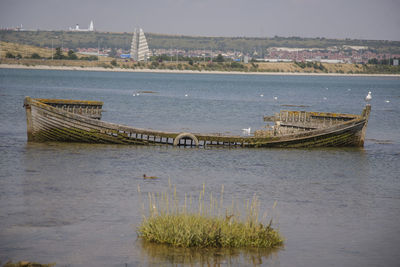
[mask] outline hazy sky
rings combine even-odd
[[[400,40],[400,0],[145,0],[141,1],[131,0],[0,0],[0,27],[14,27],[22,24],[25,29],[65,30],[78,23],[81,28],[87,28],[92,19],[97,31],[132,32],[134,27],[139,26],[146,32],[169,34],[204,36],[238,36],[261,37],[286,36],[367,39]]]

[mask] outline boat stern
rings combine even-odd
[[[365,139],[367,126],[371,110],[371,105],[369,104],[367,104],[363,110],[361,116],[365,121],[364,125],[360,133],[359,146],[362,147],[364,146]]]

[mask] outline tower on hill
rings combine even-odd
[[[138,31],[135,27],[131,44],[131,50],[130,55],[131,59],[135,60],[136,61],[147,61],[150,55],[150,53],[147,42],[146,38],[142,29],[140,28]]]

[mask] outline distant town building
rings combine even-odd
[[[90,21],[89,27],[86,29],[82,29],[79,27],[79,23],[78,25],[77,23],[75,27],[69,27],[69,30],[72,31],[86,32],[90,32],[94,31],[94,26],[93,21]]]
[[[21,23],[20,26],[12,27],[1,27],[0,30],[3,31],[25,31],[25,30],[22,25]]]
[[[21,23],[21,25],[16,27],[15,30],[16,31],[24,31],[24,29],[22,25]]]
[[[317,48],[299,48],[277,47],[271,47],[266,50],[265,57],[265,61],[276,60],[273,62],[281,62],[285,60],[309,62],[338,63],[367,63],[369,59],[376,58],[379,60],[379,55],[372,51],[366,46],[331,46],[333,47]],[[262,57],[260,60],[262,61]]]
[[[140,28],[139,30],[135,29],[134,31],[132,40],[131,45],[130,58],[134,60],[135,61],[147,61],[150,55],[150,53],[147,42],[143,30]]]

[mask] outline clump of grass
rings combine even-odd
[[[185,194],[183,206],[179,206],[176,191],[176,187],[172,188],[170,184],[168,191],[157,194],[148,193],[149,207],[149,215],[144,217],[143,221],[137,230],[139,236],[145,240],[162,244],[168,244],[177,247],[206,247],[239,248],[251,247],[264,248],[272,248],[277,247],[283,244],[283,240],[279,233],[272,228],[272,218],[268,224],[263,224],[259,219],[260,202],[255,194],[250,202],[248,199],[245,203],[246,214],[242,217],[239,210],[235,206],[234,201],[232,201],[232,205],[223,212],[223,185],[222,187],[220,199],[214,198],[211,192],[209,196],[209,199],[205,200],[205,185],[195,202],[191,196],[189,197]]]

